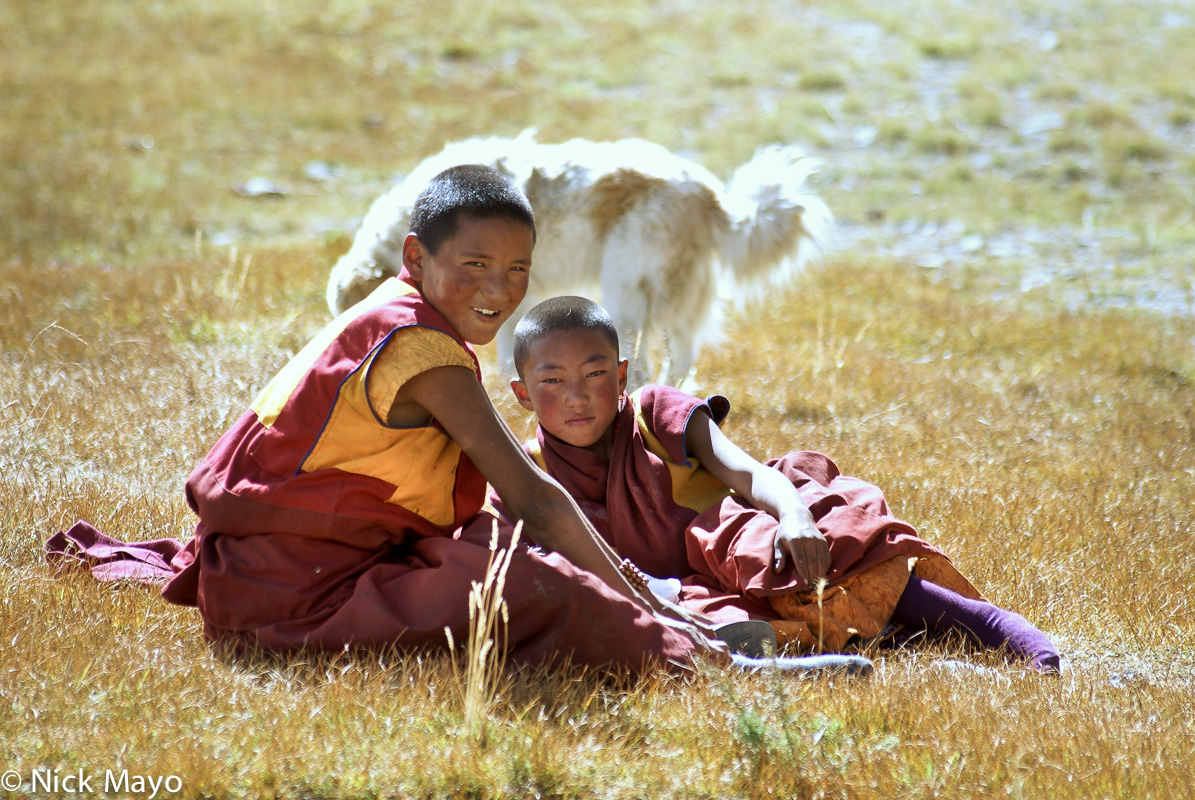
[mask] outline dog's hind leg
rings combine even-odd
[[[619,335],[622,356],[628,359],[628,392],[655,379],[649,352],[653,327],[651,321],[653,289],[644,277],[655,262],[650,253],[608,242],[602,255],[601,276],[601,290],[602,304],[609,313]]]
[[[513,331],[520,317],[517,313],[506,321],[500,328],[495,340],[497,352],[497,369],[504,379],[510,379],[516,376],[513,353]]]
[[[703,345],[721,340],[722,310],[718,300],[716,282],[713,277],[714,263],[702,253],[693,254],[672,270],[673,275],[688,278],[665,287],[667,299],[660,302],[667,309],[655,320],[665,355],[658,381],[692,392],[696,385],[696,364]]]
[[[616,318],[615,323],[619,331],[620,342],[628,342],[623,348],[623,354],[629,362],[628,371],[628,391],[632,391],[646,383],[655,381],[656,377],[653,372],[646,339],[646,333],[641,326],[633,324],[620,324]]]
[[[507,321],[501,326],[495,339],[497,363],[496,368],[499,375],[505,379],[513,379],[517,377],[517,373],[514,361],[514,329],[525,313],[534,307],[544,298],[536,293],[528,293]]]
[[[603,290],[603,303],[610,314],[618,332],[623,356],[628,359],[628,392],[655,379],[649,352],[649,338],[650,326],[648,322],[650,305],[644,292],[629,292],[614,288]]]
[[[691,331],[680,333],[669,326],[663,328],[660,335],[666,359],[662,362],[658,382],[673,386],[693,394],[698,388],[696,361],[699,347],[697,334]]]

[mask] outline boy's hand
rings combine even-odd
[[[777,518],[779,525],[774,541],[773,566],[778,573],[790,558],[797,572],[811,588],[830,570],[830,557],[828,545],[796,488],[782,473],[758,462],[724,436],[708,413],[693,414],[686,428],[686,447],[708,471],[732,489],[749,504]]]
[[[830,568],[831,560],[828,544],[810,516],[806,515],[784,515],[779,521],[774,542],[774,569],[778,572],[784,568],[787,560],[791,559],[797,573],[804,579],[811,591],[819,579],[824,579]]]
[[[649,590],[637,593],[639,600],[650,609],[654,616],[671,625],[672,620],[694,628],[709,638],[716,638],[714,627],[715,623],[712,619],[698,612],[687,609],[676,603],[668,602]]]
[[[729,646],[718,638],[712,627],[702,622],[698,622],[694,618],[706,619],[701,615],[694,614],[674,605],[668,604],[663,611],[656,612],[654,615],[659,622],[684,633],[694,642],[697,651],[714,659],[715,663],[729,664]]]
[[[694,627],[708,638],[716,638],[713,621],[704,615],[697,612],[691,611],[673,603],[660,602],[659,607],[653,611],[658,618],[675,620]]]

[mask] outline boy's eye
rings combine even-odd
[[[605,369],[598,369],[600,370],[595,370],[589,373],[587,377],[592,377],[601,376],[607,373]]]

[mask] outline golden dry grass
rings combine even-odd
[[[616,3],[570,9],[533,0],[426,7],[410,4],[12,2],[0,5],[0,593],[0,770],[179,775],[183,797],[938,797],[1179,798],[1195,783],[1195,570],[1189,557],[1195,501],[1195,289],[1190,278],[1194,37],[1189,8],[1169,2],[948,4]],[[469,737],[458,674],[447,659],[386,655],[301,660],[229,659],[207,649],[198,616],[138,587],[98,586],[82,575],[53,573],[40,559],[44,538],[82,516],[117,538],[187,537],[194,522],[180,491],[187,472],[269,376],[327,319],[321,295],[328,270],[366,206],[392,175],[453,137],[513,132],[537,124],[546,139],[647,135],[725,172],[768,141],[805,142],[827,162],[817,186],[860,243],[731,320],[727,349],[704,354],[703,383],[732,397],[731,435],[760,457],[796,447],[820,450],[885,488],[896,511],[947,551],[992,600],[1025,614],[1059,642],[1070,664],[1061,680],[1042,679],[988,656],[940,645],[882,654],[870,680],[801,682],[715,673],[622,687],[574,673],[506,677],[484,738]],[[1038,237],[1035,255],[998,258],[979,252],[926,270],[895,249],[955,220],[987,236]],[[289,186],[286,198],[248,200],[231,187],[261,173]],[[526,417],[493,377],[487,386],[518,433],[528,432]],[[304,177],[310,159],[344,168],[327,182]],[[1065,127],[1026,133],[1026,120],[1051,110]]]
[[[1190,455],[1195,436],[1191,319],[1012,307],[889,265],[843,260],[811,275],[793,292],[733,324],[740,359],[703,362],[707,382],[735,396],[729,431],[760,456],[796,445],[820,449],[887,488],[892,502],[997,602],[1023,612],[1058,640],[1072,665],[1062,680],[1041,679],[982,655],[932,648],[882,655],[872,680],[804,683],[717,675],[618,689],[578,676],[521,676],[505,682],[483,748],[468,736],[458,676],[445,659],[343,657],[294,663],[225,660],[205,648],[197,616],[137,587],[101,587],[80,575],[54,575],[39,560],[43,537],[80,516],[125,539],[185,534],[192,521],[178,491],[184,473],[271,367],[297,346],[293,330],[266,324],[285,307],[286,285],[269,279],[272,263],[316,284],[323,257],[255,257],[246,285],[255,299],[227,315],[218,279],[175,302],[148,280],[110,286],[125,311],[161,302],[161,320],[207,309],[218,336],[173,342],[174,323],[105,321],[118,307],[62,320],[20,350],[5,342],[3,499],[6,512],[3,546],[4,713],[0,725],[5,761],[16,769],[117,770],[182,777],[186,796],[533,796],[987,796],[1156,797],[1193,779],[1190,757],[1195,642],[1187,551],[1195,484]],[[9,269],[4,278],[35,299],[41,282]],[[985,667],[978,671],[951,669],[950,658]],[[180,261],[172,272],[186,286],[189,267]],[[252,319],[264,320],[255,341],[247,341]]]

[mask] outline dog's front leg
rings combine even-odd
[[[517,312],[501,326],[495,340],[497,351],[497,368],[504,379],[513,379],[516,375],[513,351],[513,331],[521,315]]]

